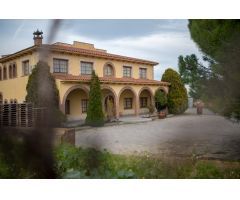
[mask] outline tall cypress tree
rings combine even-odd
[[[175,114],[179,114],[183,113],[187,109],[188,103],[188,99],[187,92],[186,88],[185,88],[180,76],[177,72],[170,68],[164,72],[164,73],[162,77],[162,81],[165,81],[171,83],[167,97],[168,99],[168,106],[169,112]]]
[[[86,120],[86,124],[93,126],[103,126],[104,124],[104,115],[102,107],[102,97],[99,79],[97,75],[96,76],[95,71],[93,71],[92,74],[90,87],[89,102],[88,107]]]

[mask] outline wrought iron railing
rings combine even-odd
[[[3,127],[33,127],[44,119],[44,114],[46,110],[46,108],[36,108],[30,103],[24,103],[18,104],[12,103],[14,104],[0,104],[0,126]]]

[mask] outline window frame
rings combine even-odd
[[[124,98],[124,110],[128,110],[133,109],[133,98]]]
[[[123,77],[130,78],[132,77],[132,66],[123,66]],[[130,70],[130,73],[126,71],[127,69]]]
[[[140,108],[147,108],[148,104],[148,97],[140,97]],[[145,101],[145,102],[144,103],[144,101]]]
[[[147,68],[140,67],[139,70],[139,78],[142,79],[147,79]],[[143,71],[145,71],[145,75],[146,76],[141,76],[144,74]]]
[[[26,60],[22,61],[22,75],[24,76],[28,76],[30,73],[30,61],[29,60]],[[28,65],[27,66],[24,64],[28,63]],[[27,71],[26,68],[25,67],[27,67]]]
[[[53,58],[53,73],[62,74],[68,74],[69,62],[69,60],[67,59],[57,58]],[[61,66],[63,63],[62,63],[60,62],[67,62],[65,63],[63,64],[66,64],[67,65]],[[56,64],[59,66],[54,65]],[[59,63],[56,63],[57,62]]]
[[[114,68],[112,64],[107,63],[107,64],[104,65],[104,73],[103,71],[104,76],[111,77],[115,76],[114,73]],[[111,69],[111,74],[109,74],[109,70],[107,69]]]
[[[13,72],[12,74],[13,70],[12,64],[9,64],[8,69],[9,79],[12,79],[13,77]]]
[[[87,113],[88,105],[88,99],[81,99],[81,109],[82,113]]]
[[[17,78],[17,67],[16,63],[13,63],[12,66],[12,78]]]
[[[7,69],[6,65],[4,65],[3,70],[3,80],[7,80],[8,79],[7,76]]]
[[[94,63],[92,62],[84,61],[80,61],[80,74],[83,75],[91,75],[93,70],[93,67]],[[91,64],[91,70],[90,70],[85,67],[88,67],[83,65],[86,64]],[[87,72],[89,73],[86,73]]]

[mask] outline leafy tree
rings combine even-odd
[[[185,84],[189,85],[190,89],[189,91],[189,95],[195,99],[200,99],[203,91],[203,83],[206,79],[207,70],[199,61],[195,54],[191,54],[184,57],[181,54],[178,58],[178,65],[180,76],[184,84]]]
[[[96,76],[95,71],[93,71],[92,74],[91,82],[90,86],[89,103],[88,107],[86,120],[86,124],[93,126],[103,126],[104,124],[104,115],[102,107],[102,97],[99,79],[97,75]]]
[[[167,98],[166,94],[162,91],[161,90],[157,90],[155,94],[155,103],[157,111],[159,112],[163,109],[166,108],[167,104]]]
[[[219,112],[226,116],[235,118],[240,119],[240,92],[239,88],[240,82],[240,56],[240,20],[189,20],[189,25],[188,25],[192,39],[196,42],[200,49],[204,54],[208,61],[210,60],[213,61],[210,65],[210,73],[209,77],[204,85],[207,90],[205,96],[211,93],[212,99],[207,98],[210,104]],[[214,90],[219,89],[219,92]]]
[[[187,92],[186,88],[185,88],[180,76],[177,72],[170,68],[164,72],[164,73],[162,77],[162,81],[165,81],[171,83],[167,97],[168,101],[167,105],[168,105],[169,112],[175,114],[179,114],[183,113],[187,109],[188,103],[188,99]]]

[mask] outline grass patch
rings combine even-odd
[[[144,178],[148,179],[171,178],[240,178],[240,162],[233,162],[206,160],[200,160],[189,158],[182,159],[176,158],[160,158],[152,155],[146,154],[139,156],[129,156],[112,154],[106,151],[99,151],[90,148],[86,149],[79,148],[66,144],[64,144],[57,147],[55,151],[56,161],[56,168],[59,178]]]
[[[236,162],[211,160],[200,160],[195,156],[188,158],[172,158],[174,157],[165,158],[144,153],[140,155],[133,155],[129,156],[112,154],[106,151],[100,151],[90,148],[84,149],[75,147],[68,144],[63,144],[56,147],[54,151],[55,163],[55,169],[54,170],[57,174],[58,178],[104,178],[108,179],[113,178],[122,178],[127,179],[132,178],[147,179],[192,178],[240,178],[240,161]],[[36,163],[37,157],[32,158],[28,156],[29,154],[28,150],[24,148],[21,141],[16,141],[6,155],[0,152],[0,178],[40,178],[38,168],[34,168],[35,165],[29,165],[29,163]]]

